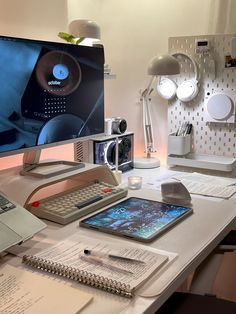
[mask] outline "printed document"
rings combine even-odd
[[[92,296],[68,285],[59,282],[53,279],[28,271],[7,265],[0,268],[0,314],[49,314],[53,313],[62,314],[73,314],[78,313],[92,300]]]
[[[228,199],[236,193],[236,179],[218,177],[214,176],[197,173],[191,173],[189,174],[184,174],[175,176],[174,179],[181,181],[185,186],[191,194],[196,194],[221,198]]]

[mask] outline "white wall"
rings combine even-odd
[[[168,46],[168,37],[172,36],[192,34],[196,31],[197,18],[193,21],[194,12],[199,11],[208,12],[209,1],[203,0],[198,2],[189,0],[128,0],[103,0],[97,1],[89,0],[68,0],[68,15],[69,21],[84,16],[89,16],[97,21],[101,28],[102,34],[102,38],[105,48],[106,61],[117,75],[116,81],[106,81],[106,112],[107,116],[122,116],[127,120],[129,130],[135,132],[135,147],[136,153],[143,154],[143,138],[141,110],[141,105],[139,102],[139,91],[145,89],[149,81],[149,78],[146,73],[149,59],[159,53],[167,52]],[[155,94],[153,98],[154,124],[154,135],[158,148],[161,152],[161,155],[165,155],[166,148],[167,110],[167,103],[160,99]],[[202,33],[207,28],[207,12],[201,16],[201,21],[198,32]],[[95,1],[96,5],[92,5]]]
[[[0,0],[0,34],[13,36],[51,40],[57,40],[57,33],[66,28],[68,23],[67,10],[67,0],[49,0],[51,1],[43,0],[19,0],[21,1],[13,0]]]
[[[123,116],[128,122],[129,131],[135,131],[135,148],[136,154],[143,154],[143,137],[141,111],[141,105],[139,101],[139,91],[145,89],[150,79],[146,74],[148,61],[155,55],[167,52],[168,48],[168,37],[209,34],[230,31],[236,23],[231,15],[232,1],[208,0],[124,0],[68,0],[68,21],[78,18],[90,18],[96,20],[102,30],[102,41],[105,47],[106,61],[117,75],[117,80],[106,81],[105,85],[106,99],[106,116]],[[162,100],[154,91],[152,101],[154,128],[154,135],[158,150],[158,154],[164,164],[166,156],[167,128],[167,102]]]
[[[102,41],[105,47],[106,61],[117,75],[117,80],[106,80],[105,85],[106,116],[122,116],[127,120],[129,130],[135,132],[135,148],[136,154],[143,154],[143,135],[141,121],[141,106],[139,102],[139,91],[144,89],[150,80],[146,73],[147,65],[150,58],[157,54],[167,52],[168,44],[168,37],[235,32],[236,28],[236,19],[232,18],[236,7],[236,1],[228,0],[131,0],[39,0],[7,0],[0,0],[0,33],[7,35],[54,40],[58,40],[57,33],[66,29],[69,21],[79,18],[87,18],[97,21],[101,28],[102,36]],[[158,154],[164,164],[166,153],[167,125],[167,103],[153,93],[153,105],[154,135],[157,142]],[[72,158],[72,149],[68,149],[68,159]]]

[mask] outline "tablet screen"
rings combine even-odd
[[[87,227],[101,231],[132,238],[138,240],[147,242],[152,240],[158,235],[169,227],[178,222],[188,214],[192,213],[193,209],[177,205],[173,205],[151,200],[133,197],[131,197],[81,221],[80,226]]]

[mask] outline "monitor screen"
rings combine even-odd
[[[104,52],[102,47],[92,47],[77,45],[16,38],[0,36],[0,104],[1,108],[0,115],[0,156],[5,156],[33,149],[53,146],[60,144],[74,142],[79,138],[92,136],[104,133]]]

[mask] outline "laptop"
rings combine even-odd
[[[10,200],[7,196],[0,192],[0,253],[15,245],[25,241],[31,238],[38,232],[46,228],[46,224],[29,212],[24,208],[12,200]]]

